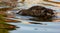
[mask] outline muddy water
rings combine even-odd
[[[18,26],[20,28],[15,29],[17,30],[9,31],[9,33],[60,33],[60,21],[59,23],[60,19],[56,20],[58,19],[54,20],[52,21],[54,22],[44,22],[36,21],[28,20],[28,19],[33,17],[28,16],[23,16],[15,14],[15,18],[11,18],[14,19],[16,19],[21,21],[22,22],[14,23],[8,23],[11,24]],[[29,2],[26,0],[25,3],[20,6],[20,5],[19,3],[17,8],[14,9],[22,9],[20,8],[25,9],[26,9],[32,6],[39,5],[39,6],[43,6],[47,8],[50,8],[56,11],[56,12],[60,12],[60,4],[58,4],[50,2],[43,0],[45,1],[41,0],[42,1],[38,0],[35,0],[37,1],[32,0],[34,2],[30,2],[32,1],[30,0],[29,1]],[[28,22],[38,22],[43,24],[31,24]],[[58,14],[57,13],[57,17],[60,18],[60,15],[59,17],[60,14]],[[55,1],[59,2],[58,1],[60,1],[60,0],[57,1],[58,0]],[[14,12],[16,12],[15,10]],[[40,1],[40,2],[39,3],[39,1]]]

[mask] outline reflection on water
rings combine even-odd
[[[16,30],[16,26],[14,25],[8,24],[4,24],[0,23],[0,33],[9,33],[10,30]]]
[[[43,0],[45,1],[54,3],[59,4],[60,4],[60,1],[58,0]]]
[[[37,19],[37,20],[40,20],[40,18],[34,18],[29,16],[21,16],[21,15],[16,15],[16,18],[22,21],[22,23],[9,23],[21,27],[18,29],[13,31],[10,31],[10,33],[60,33],[60,30],[59,29],[60,29],[59,25],[60,26],[60,23],[59,23],[60,19],[55,19],[55,20],[47,20],[48,22],[45,22],[43,21],[42,23],[41,21],[37,21],[35,20],[35,22],[33,23],[33,21],[32,20],[27,20],[29,19],[32,18],[32,19]],[[49,2],[45,0],[43,1],[41,3],[40,0],[38,0],[38,2],[37,2],[36,1],[34,2],[34,0],[33,0],[33,2],[30,2],[30,0],[28,1],[26,0],[25,2],[28,2],[27,3],[23,5],[24,7],[20,7],[24,9],[24,8],[29,8],[30,6],[34,6],[35,5],[35,3],[41,6],[43,6],[47,8],[50,8],[56,11],[56,12],[60,12],[60,10],[59,10],[60,8],[59,7],[60,7],[60,5],[55,2]],[[56,14],[57,15],[57,18],[59,18],[59,15],[60,13]],[[41,23],[35,23],[35,22],[41,22]],[[56,22],[58,22],[57,24]],[[53,21],[51,22],[51,21]],[[43,24],[41,25],[41,24]],[[40,3],[39,2],[40,2]],[[56,4],[55,4],[56,3]],[[19,8],[20,9],[20,8]],[[32,22],[31,21],[32,21]]]
[[[0,32],[3,33],[9,33],[7,29],[0,29]]]
[[[16,29],[15,31],[13,28],[12,30],[5,29],[3,28],[3,29],[0,29],[0,31],[1,33],[60,33],[60,27],[59,27],[60,26],[60,19],[55,19],[55,20],[53,20],[53,22],[50,22],[50,21],[52,21],[51,19],[50,21],[48,20],[49,22],[41,22],[41,21],[37,21],[35,20],[35,22],[33,23],[33,21],[32,20],[27,20],[31,18],[34,18],[29,16],[21,16],[21,15],[15,15],[15,18],[13,18],[14,19],[16,18],[17,19],[21,20],[22,23],[9,23],[9,24],[12,24],[17,26],[21,28]],[[29,8],[28,6],[31,6],[32,5],[34,6],[36,2],[36,4],[46,7],[46,8],[50,8],[57,11],[56,12],[60,12],[60,8],[59,7],[60,7],[60,5],[59,4],[57,4],[58,2],[56,3],[56,2],[51,2],[51,1],[48,2],[48,1],[45,0],[41,2],[40,0],[37,2],[35,0],[33,0],[34,2],[30,2],[28,1],[26,4],[23,5],[24,6],[19,8],[20,9],[20,8],[26,8],[26,7]],[[41,20],[38,17],[37,20]],[[59,17],[59,15],[57,14],[57,17]],[[35,23],[35,22],[39,22],[39,23]],[[35,17],[34,19],[36,19]],[[58,23],[56,23],[58,21]],[[27,0],[26,0],[27,1]],[[39,3],[40,2],[40,3]],[[56,4],[55,3],[56,3]],[[20,6],[20,5],[19,6]],[[18,7],[17,7],[18,8]],[[59,13],[60,14],[60,13]],[[32,22],[31,21],[32,21]],[[13,31],[12,31],[13,30]]]
[[[25,0],[24,4],[25,8],[28,8],[32,6],[38,5],[43,6],[47,8],[50,8],[56,11],[57,12],[59,12],[60,9],[60,3],[59,5],[60,2],[57,2],[60,0],[54,0],[56,1],[52,0],[51,1],[49,0],[39,0],[33,1],[35,0],[28,0],[30,1]],[[59,23],[60,18],[59,20],[55,19],[57,23],[57,20]],[[33,18],[32,20],[35,19],[37,18]],[[40,20],[38,17],[37,20]],[[52,21],[51,19],[50,21]],[[58,17],[59,17],[59,16],[58,15]],[[53,21],[54,23],[54,20]],[[60,13],[59,13],[59,14],[60,14]]]
[[[60,31],[60,26],[59,28],[60,24],[60,23],[56,23],[52,22],[53,23],[49,22],[42,22],[40,23],[46,24],[48,25],[44,25],[36,24],[38,25],[34,24],[28,24],[16,23],[11,23],[9,24],[13,24],[20,27],[21,28],[19,28],[16,30],[10,31],[10,33],[38,33],[36,32],[41,33],[57,33],[58,32],[59,33]]]

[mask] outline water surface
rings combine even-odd
[[[20,27],[15,30],[7,32],[8,33],[60,33],[60,22],[44,22],[36,21],[28,20],[28,19],[33,17],[28,16],[23,16],[15,14],[15,18],[12,19],[18,19],[22,22],[14,23],[10,23],[8,24],[12,24],[17,26]],[[27,3],[23,5],[21,7],[19,3],[18,6],[16,9],[26,9],[32,6],[38,5],[43,6],[47,8],[49,8],[55,10],[56,12],[60,12],[60,5],[58,4],[53,3],[49,2],[41,1],[43,2],[38,3],[40,2],[36,2],[36,3],[35,5],[32,1],[29,5],[29,3]],[[40,24],[30,24],[27,22],[37,22],[42,23],[42,25]],[[60,0],[53,0],[59,2]],[[17,12],[15,11],[14,11],[15,13]],[[26,0],[26,2],[27,2],[27,1]],[[55,20],[54,19],[54,21],[55,21]],[[60,20],[59,19],[59,21],[60,21]]]

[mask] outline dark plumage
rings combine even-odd
[[[34,6],[28,9],[19,11],[17,14],[28,16],[40,17],[38,18],[42,19],[40,18],[45,19],[49,19],[53,17],[54,15],[55,17],[54,12],[54,10],[50,9],[40,6]]]

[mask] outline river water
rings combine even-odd
[[[17,28],[16,30],[13,30],[13,31],[9,31],[9,33],[60,33],[60,22],[39,22],[39,21],[31,21],[31,20],[28,20],[29,18],[33,18],[29,16],[21,16],[21,15],[17,15],[17,14],[15,14],[15,18],[12,19],[19,19],[21,22],[18,22],[18,23],[9,23],[9,24],[12,24],[18,26],[19,28]],[[30,2],[29,4],[28,1],[26,1],[26,4],[24,3],[24,5],[23,4],[21,6],[19,5],[20,3],[18,4],[18,7],[16,9],[21,9],[22,8],[22,9],[25,9],[26,8],[26,9],[32,6],[35,6],[35,5],[40,5],[40,6],[43,6],[47,8],[50,8],[57,11],[56,12],[60,12],[60,5],[59,4],[51,3],[51,2],[45,2],[45,1],[43,1],[39,3],[39,2],[37,2],[35,1],[36,3],[34,4],[34,2]],[[38,22],[43,24],[30,24],[28,22]],[[56,1],[59,2],[60,0],[54,0],[56,2]],[[39,0],[36,0],[39,1]],[[23,22],[21,23],[21,22]]]

